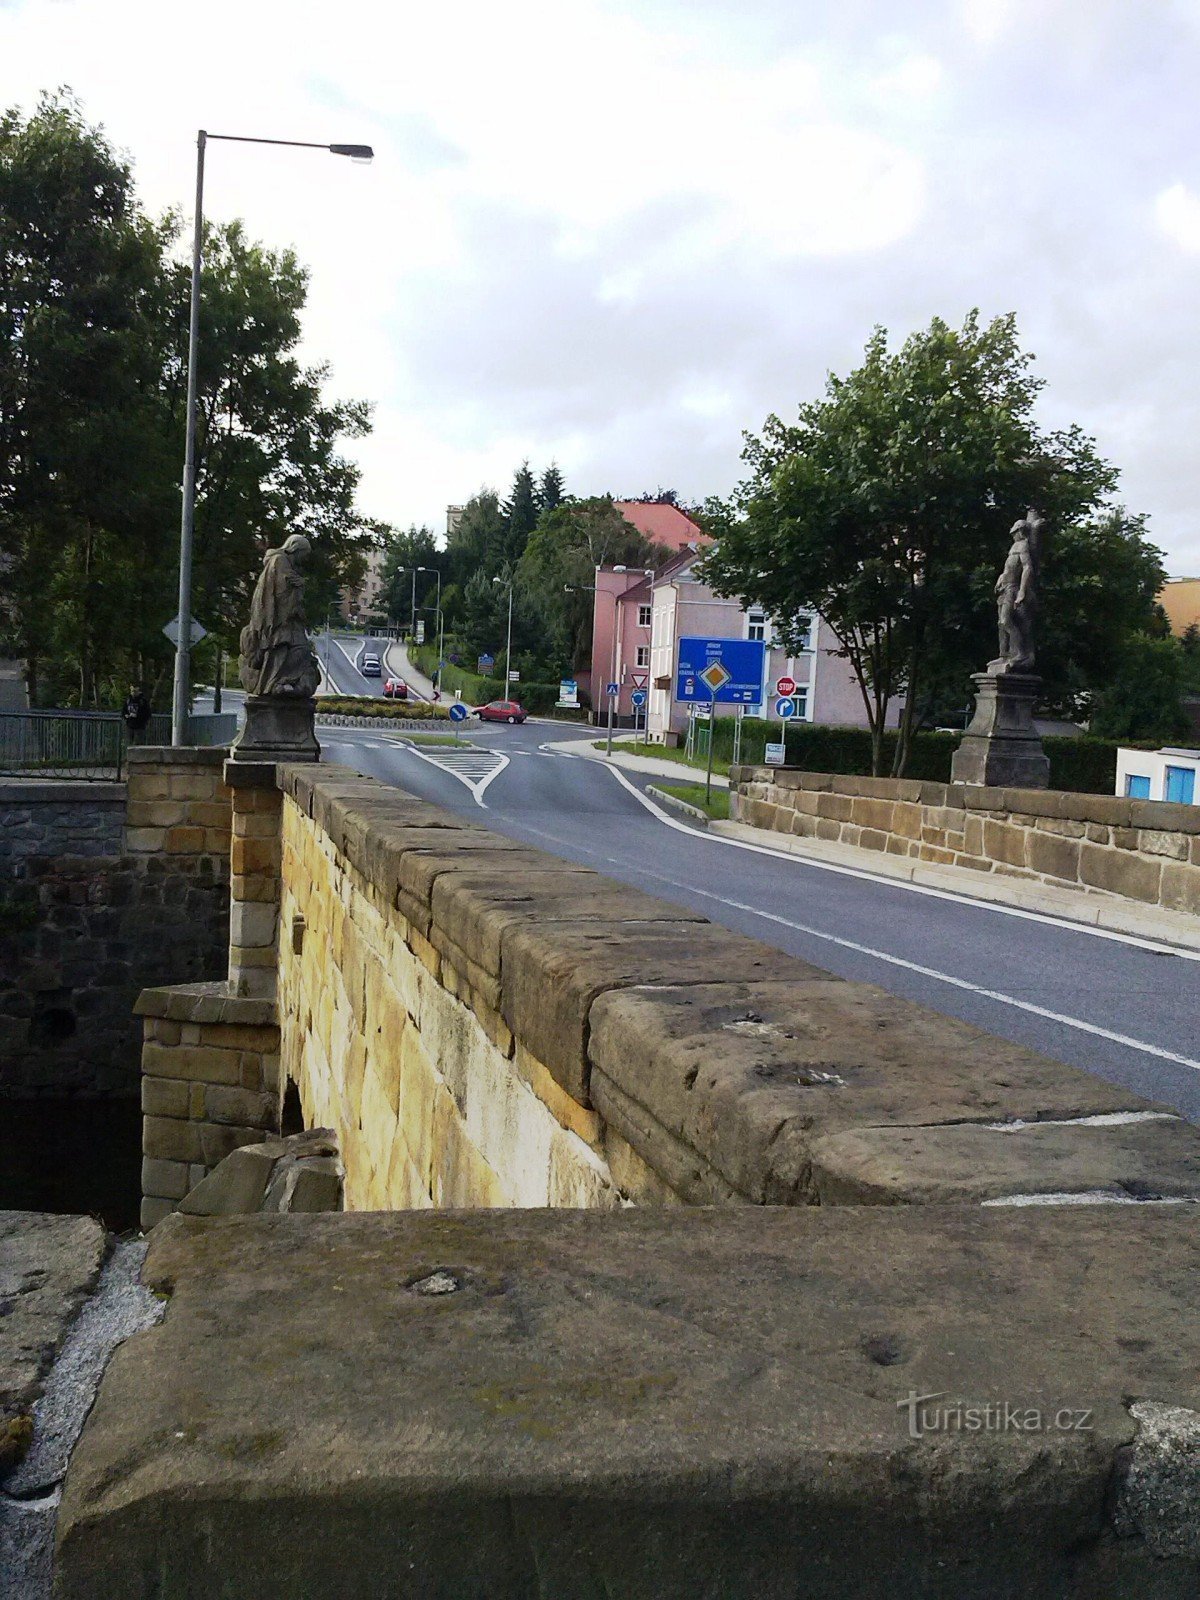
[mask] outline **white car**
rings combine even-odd
[[[365,677],[381,677],[381,663],[379,657],[374,655],[364,655],[360,668],[361,675]]]

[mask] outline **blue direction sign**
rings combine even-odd
[[[706,703],[714,702],[752,705],[761,703],[765,654],[764,641],[695,637],[680,638],[675,698],[680,701]]]
[[[635,708],[640,708],[645,705],[648,697],[646,690],[636,690],[630,695],[631,705]]]
[[[449,717],[454,722],[460,722],[466,719],[468,715],[468,708],[460,701],[456,701],[449,708]]]
[[[609,682],[606,687],[607,696],[615,698],[619,695],[619,684],[615,682]]]
[[[774,708],[775,714],[782,720],[787,720],[796,714],[797,707],[795,698],[789,697],[780,697],[775,701]]]

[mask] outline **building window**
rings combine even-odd
[[[1128,773],[1126,777],[1125,795],[1130,798],[1149,799],[1151,792],[1151,778],[1147,775]]]
[[[638,611],[638,626],[644,628],[650,628],[652,620],[652,607],[648,604],[639,604]]]
[[[650,664],[650,649],[648,645],[638,645],[636,651],[636,666],[639,668],[648,668]]]
[[[805,652],[812,649],[812,631],[813,621],[812,616],[797,616],[796,622],[797,652]]]
[[[751,641],[766,641],[766,616],[761,610],[748,612],[747,619],[747,639]]]
[[[1165,801],[1175,803],[1190,804],[1194,803],[1195,784],[1195,773],[1194,769],[1167,765],[1166,772]]]
[[[796,704],[796,719],[805,721],[809,720],[808,703],[808,690],[806,686],[798,686],[793,697]]]

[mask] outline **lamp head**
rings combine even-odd
[[[330,152],[337,155],[346,156],[356,163],[361,164],[368,164],[373,160],[374,152],[372,147],[368,145],[352,144],[339,144],[335,143],[328,146]]]

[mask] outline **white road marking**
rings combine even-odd
[[[433,755],[410,743],[406,748],[415,756],[455,777],[468,788],[478,806],[488,809],[482,797],[489,784],[505,769],[509,762],[508,756],[491,750],[471,749],[460,754],[449,750]]]
[[[964,904],[976,909],[1118,943],[1157,954],[1200,963],[1200,952],[1139,936],[1076,922],[1042,913],[977,898],[967,893],[921,885],[861,868],[834,863],[746,841],[709,833],[704,836],[709,843],[746,851],[837,875],[852,877],[926,897]],[[620,769],[609,765],[602,757],[574,756],[566,752],[556,752],[566,759],[594,760],[608,771],[646,809],[666,826],[695,838],[698,830],[664,812],[630,781]]]
[[[1200,1071],[1199,1061],[1133,1037],[954,976],[876,948],[767,911],[758,906],[736,900],[640,867],[642,875],[783,927],[996,1002],[1159,1059]],[[660,813],[619,771],[609,768],[632,794],[663,821],[691,835],[695,831]],[[1067,931],[1094,932],[1076,925],[1038,918]],[[778,857],[781,853],[751,845],[741,845],[757,853]],[[988,910],[996,909],[989,904],[947,894],[950,899],[959,898]],[[723,840],[719,842],[740,845],[741,841]],[[795,862],[797,858],[788,854],[785,859]],[[1164,949],[1164,953],[1175,954],[1173,949]],[[572,841],[558,841],[576,847]],[[1144,943],[1131,939],[1124,942]]]

